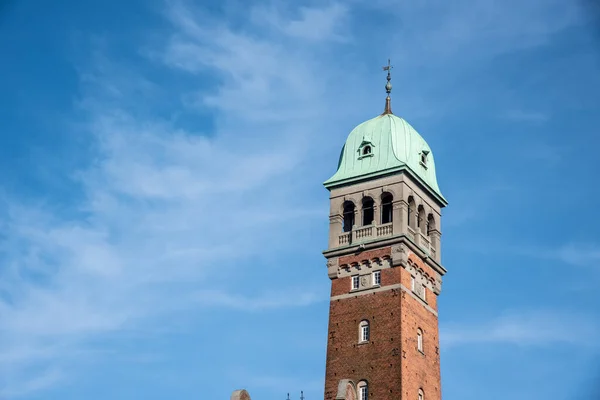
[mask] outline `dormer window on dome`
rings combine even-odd
[[[361,159],[367,157],[373,156],[373,150],[374,146],[372,142],[371,141],[370,137],[366,136],[364,136],[362,141],[358,149],[358,159]]]
[[[427,168],[428,157],[429,151],[427,150],[423,150],[420,154],[420,163],[423,167]]]

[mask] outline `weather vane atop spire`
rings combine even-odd
[[[388,114],[392,114],[391,105],[391,101],[390,94],[392,89],[391,80],[391,70],[393,67],[390,62],[390,59],[388,59],[388,65],[383,67],[383,71],[387,71],[387,82],[385,86],[386,91],[387,95],[386,99],[386,103],[384,111],[382,115]]]

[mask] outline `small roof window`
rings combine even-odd
[[[423,150],[420,154],[420,163],[423,167],[427,168],[428,158],[429,150]]]
[[[373,155],[374,147],[375,147],[373,143],[368,139],[370,138],[365,137],[359,147],[357,151],[358,153],[358,159],[363,159],[361,158],[369,157]]]

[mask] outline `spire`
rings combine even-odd
[[[388,65],[383,67],[383,71],[387,71],[387,82],[385,86],[386,92],[387,94],[385,107],[384,111],[382,115],[391,114],[393,114],[391,108],[391,101],[390,94],[392,89],[391,80],[391,69],[394,67],[390,64],[390,60],[388,58]]]

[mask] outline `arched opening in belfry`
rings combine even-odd
[[[349,201],[345,201],[343,208],[343,232],[350,232],[354,226],[355,220],[355,204]]]
[[[363,226],[367,226],[372,224],[374,219],[374,202],[372,198],[370,197],[365,197],[362,201],[362,215],[363,219],[362,224]]]
[[[417,225],[418,228],[420,229],[421,233],[426,234],[426,227],[425,212],[424,208],[421,204],[418,208]]]
[[[430,213],[428,216],[427,221],[427,236],[429,236],[431,231],[436,229],[435,223],[435,219],[433,215],[433,214]]]
[[[381,223],[384,224],[391,223],[393,219],[392,207],[393,201],[393,196],[389,193],[384,193],[381,198]]]
[[[409,196],[408,201],[407,216],[407,220],[408,226],[414,229],[416,228],[416,207],[415,202],[413,196]]]

